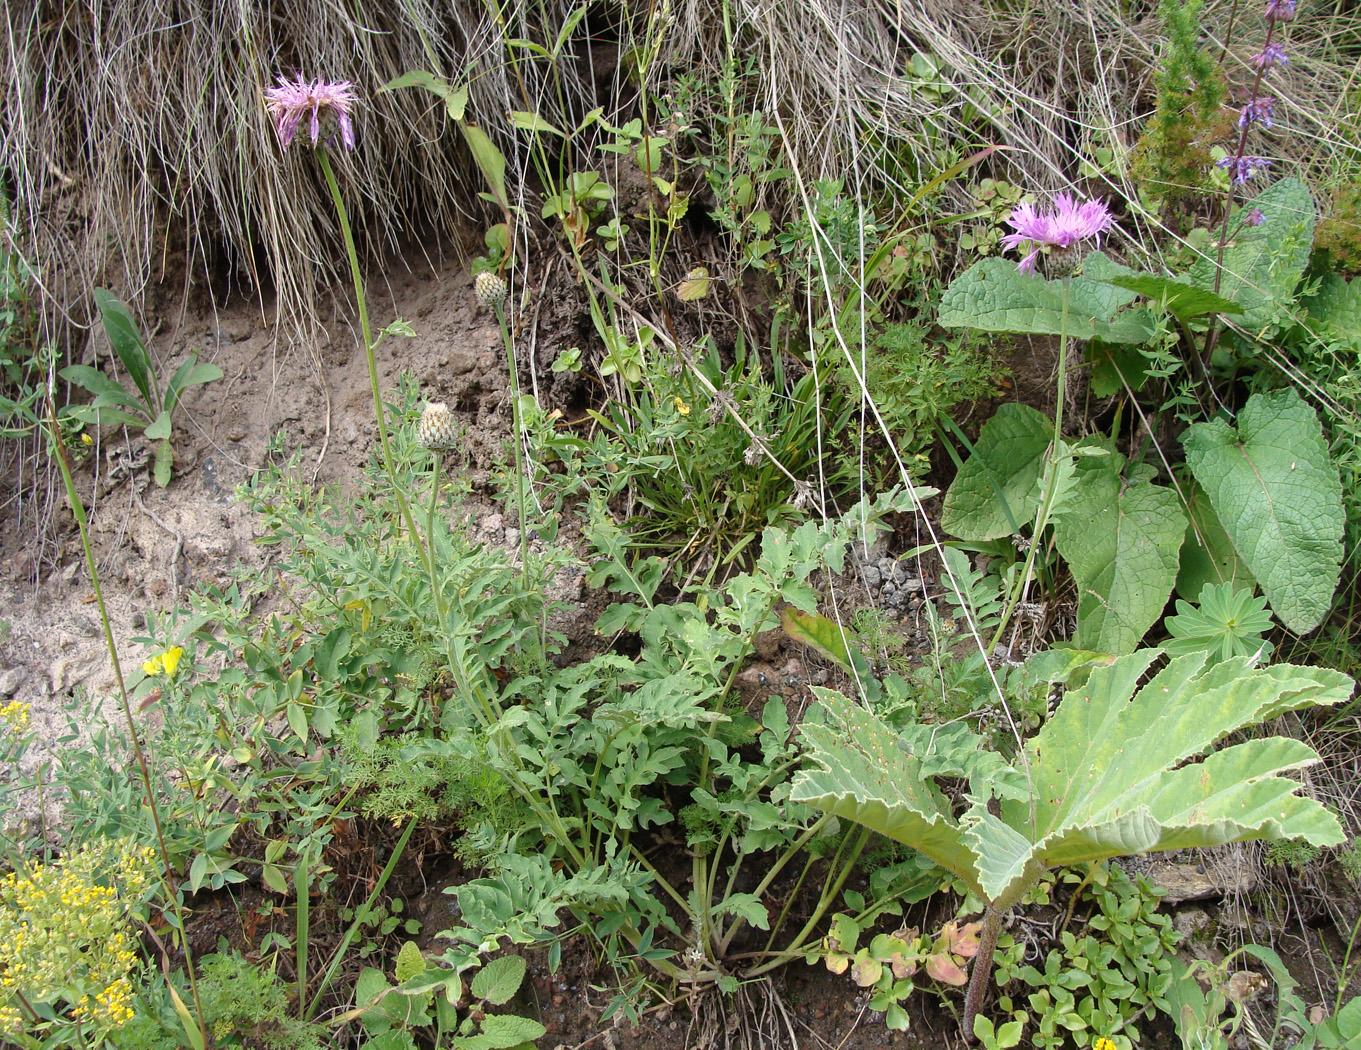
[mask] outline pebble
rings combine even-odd
[[[23,667],[16,666],[0,673],[0,698],[6,699],[15,695],[24,684],[28,677],[28,671]]]

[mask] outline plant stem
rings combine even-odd
[[[351,274],[370,382],[381,453],[386,471],[406,527],[414,542],[419,546],[421,542],[407,501],[398,482],[390,445],[377,368],[375,347],[367,307],[362,274],[347,210],[326,148],[316,150],[319,161],[337,216]]]
[[[1237,165],[1245,155],[1248,134],[1252,124],[1252,120],[1243,120],[1234,157],[1235,165],[1229,169],[1230,179],[1223,200],[1223,215],[1217,249],[1213,292],[1219,294],[1222,280],[1224,256],[1226,251],[1234,191],[1234,179],[1238,170]],[[1207,378],[1209,374],[1211,359],[1219,334],[1218,314],[1212,313],[1209,320],[1202,358]],[[1267,66],[1264,62],[1258,65],[1247,100],[1257,99]],[[1269,17],[1266,35],[1263,44],[1263,53],[1272,44],[1277,22]]]
[[[303,1014],[303,1021],[310,1021],[315,1015],[320,1006],[322,998],[334,979],[341,964],[344,960],[349,947],[375,902],[383,891],[405,850],[418,822],[414,818],[410,818],[389,859],[368,897],[358,911],[335,950],[310,1003]]]
[[[973,1031],[975,1017],[979,1014],[990,985],[995,951],[1000,933],[1003,913],[990,903],[985,911],[979,949],[975,957],[965,1000],[962,1026],[965,1040],[969,1043],[976,1041]]]
[[[1066,398],[1066,377],[1069,337],[1067,333],[1070,281],[1065,279],[1063,284],[1061,324],[1053,443],[1047,459],[1042,503],[1037,512],[1032,531],[1031,540],[1023,571],[1010,595],[986,652],[986,656],[990,659],[1004,635],[1015,609],[1031,578],[1038,549],[1042,541],[1042,533],[1048,523],[1056,495],[1064,411]]]
[[[529,480],[524,472],[522,443],[523,437],[517,359],[504,306],[502,302],[495,306],[495,313],[506,354],[512,403],[513,443],[519,536],[519,545],[522,580],[528,582],[528,539],[526,527],[525,488]]]
[[[132,710],[89,534],[87,513],[76,488],[69,459],[62,436],[55,403],[49,390],[48,404],[51,440],[72,513],[77,525],[105,642],[111,660],[121,708],[137,765],[146,803],[151,816],[162,863],[162,884],[169,904],[175,915],[177,936],[185,962],[185,969],[195,1010],[195,1019],[205,1046],[207,1042],[207,1031],[198,989],[191,947],[188,940],[184,909],[180,898],[149,771],[149,766]]]

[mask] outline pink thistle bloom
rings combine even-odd
[[[1086,238],[1094,238],[1099,247],[1101,237],[1115,222],[1104,200],[1094,199],[1079,203],[1071,194],[1061,193],[1054,196],[1052,211],[1041,211],[1031,202],[1022,202],[1005,221],[1015,232],[1005,235],[1000,242],[1009,250],[1028,242],[1032,249],[1017,265],[1022,272],[1032,272],[1042,247],[1047,245],[1066,249]]]
[[[350,111],[358,103],[351,82],[307,81],[300,73],[293,82],[283,78],[265,93],[267,106],[284,149],[290,146],[304,117],[309,117],[309,129],[312,146],[318,145],[321,138],[321,122],[323,116],[334,118],[338,127],[344,149],[351,150],[355,147],[355,136]]]

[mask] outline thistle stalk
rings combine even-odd
[[[405,526],[414,543],[419,547],[422,542],[408,503],[398,481],[391,450],[376,361],[376,344],[373,337],[367,307],[362,274],[347,210],[326,147],[320,147],[316,152],[338,219],[353,285],[356,306],[369,376],[376,423],[382,459]]]

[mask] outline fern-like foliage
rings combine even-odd
[[[1259,669],[1244,657],[1209,665],[1203,652],[1171,659],[1139,688],[1163,652],[1148,648],[1093,670],[1084,687],[1069,690],[1051,718],[1010,763],[959,772],[970,783],[966,808],[957,813],[933,777],[943,772],[933,755],[935,733],[898,733],[865,709],[828,690],[821,693],[821,721],[803,726],[810,764],[795,780],[793,798],[859,823],[912,847],[961,879],[976,894],[999,910],[1011,906],[1051,868],[1131,855],[1265,838],[1299,838],[1317,846],[1336,845],[1344,839],[1337,819],[1316,801],[1297,795],[1299,783],[1284,774],[1319,761],[1316,753],[1302,742],[1280,737],[1256,739],[1213,750],[1227,735],[1289,711],[1312,705],[1341,703],[1352,693],[1352,679],[1332,670],[1283,664]]]

